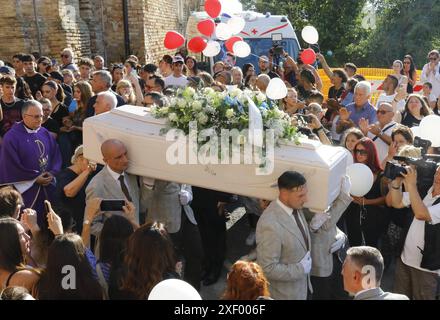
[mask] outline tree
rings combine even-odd
[[[300,32],[305,25],[312,25],[316,27],[320,35],[319,44],[322,52],[333,51],[335,60],[330,59],[331,63],[342,64],[352,59],[346,54],[346,49],[350,44],[360,42],[366,35],[367,31],[360,28],[361,20],[362,16],[361,11],[367,0],[298,0],[294,1],[290,0],[247,0],[247,4],[255,1],[256,10],[263,13],[268,12],[280,15],[287,15],[297,32],[298,37],[300,38]],[[299,39],[303,47],[309,46],[300,39]]]
[[[393,61],[397,59],[402,59],[405,54],[411,54],[414,58],[418,68],[421,68],[426,61],[427,53],[431,50],[440,47],[440,2],[437,0],[375,0],[374,4],[377,10],[377,28],[366,36],[359,44],[353,44],[348,46],[346,53],[351,56],[357,64],[365,66],[375,66],[390,67]]]

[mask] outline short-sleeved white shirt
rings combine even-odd
[[[401,257],[403,263],[414,268],[427,272],[434,272],[420,267],[422,259],[422,254],[420,249],[424,249],[425,227],[425,221],[414,218],[407,235],[403,251]],[[423,200],[423,202],[428,209],[431,219],[431,224],[436,224],[440,223],[440,204],[432,205],[440,196],[439,195],[432,197],[433,188],[431,188]],[[410,197],[408,191],[403,193],[402,203],[406,206],[410,206]],[[440,275],[440,269],[435,272]]]

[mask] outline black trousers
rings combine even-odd
[[[197,225],[192,225],[182,207],[181,216],[181,226],[179,231],[175,233],[169,233],[172,240],[179,260],[184,257],[185,262],[183,279],[192,285],[196,290],[200,291],[201,273],[202,251],[200,232]]]
[[[204,253],[203,264],[205,273],[219,273],[223,266],[226,253],[226,221],[224,216],[218,214],[217,210],[205,208],[195,208],[196,219],[198,223]]]
[[[343,278],[341,273],[342,269],[342,264],[339,259],[335,252],[333,255],[333,270],[331,275],[327,277],[321,277],[311,276],[311,280],[313,291],[312,300],[346,300],[350,299],[348,293],[344,290],[343,283]]]

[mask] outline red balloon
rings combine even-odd
[[[302,61],[306,64],[313,64],[316,60],[316,56],[315,52],[311,49],[309,48],[310,49],[306,49],[301,53],[300,57]]]
[[[185,42],[185,38],[179,33],[174,31],[169,31],[168,33],[167,31],[164,41],[164,45],[166,48],[171,50],[174,49],[181,47]]]
[[[232,37],[225,42],[225,45],[227,49],[229,52],[233,52],[233,46],[235,42],[239,41],[243,41],[243,38],[239,36],[235,36],[233,37]]]
[[[188,50],[193,51],[191,52],[197,53],[201,52],[206,48],[207,44],[206,40],[204,38],[200,37],[193,37],[188,43]]]
[[[205,5],[205,11],[207,12],[210,17],[214,18],[218,17],[221,11],[221,3],[217,0],[206,0]]]
[[[213,20],[209,19],[205,20],[203,20],[199,22],[198,21],[197,28],[200,33],[208,37],[210,37],[213,33],[215,29],[215,24]]]

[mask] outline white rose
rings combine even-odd
[[[185,108],[186,106],[186,101],[183,99],[179,99],[177,103],[178,107],[181,109]]]
[[[195,101],[192,103],[192,107],[194,111],[200,111],[202,108],[202,103],[199,101]]]
[[[207,95],[214,93],[216,92],[211,88],[207,87],[209,88],[204,88],[203,91],[204,94]]]
[[[201,112],[201,113],[198,114],[197,119],[198,117],[198,122],[203,125],[207,123],[209,118],[208,117],[206,114]]]
[[[178,117],[176,113],[171,113],[168,115],[168,119],[171,121],[176,122],[178,119]]]
[[[256,97],[257,97],[257,101],[260,103],[264,103],[262,102],[266,101],[266,95],[265,95],[262,93],[260,91]]]
[[[225,114],[225,115],[227,119],[231,119],[234,115],[235,113],[233,109],[228,109]]]
[[[242,94],[242,91],[240,89],[236,88],[234,89],[230,92],[230,96],[233,98],[238,96]]]

